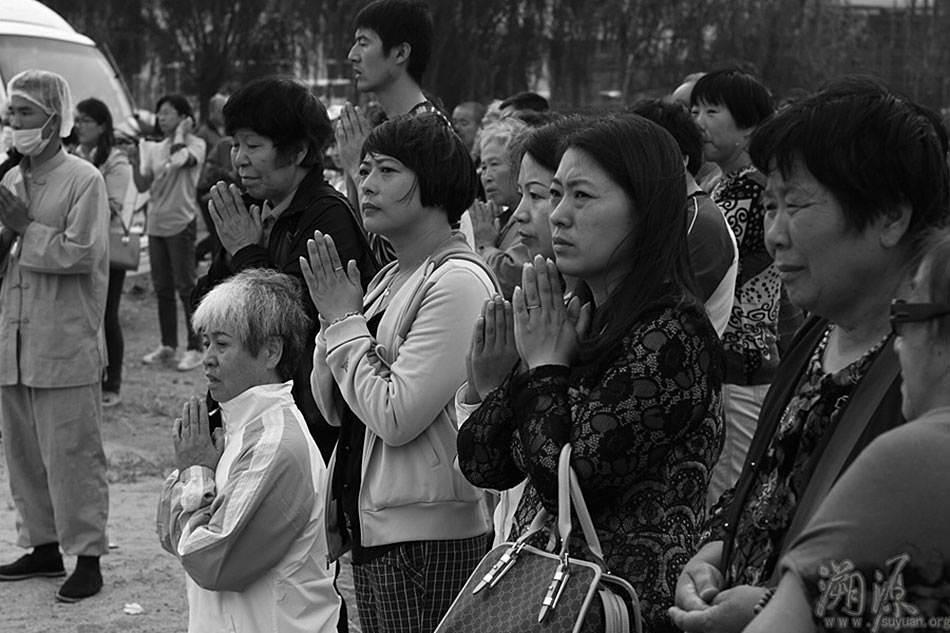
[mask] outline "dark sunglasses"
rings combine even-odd
[[[925,321],[939,317],[950,315],[950,304],[944,303],[910,303],[897,299],[892,302],[890,309],[890,322],[892,330],[895,336],[902,336],[902,324]]]

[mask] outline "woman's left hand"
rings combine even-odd
[[[557,269],[553,262],[537,255],[532,263],[525,264],[522,277],[522,285],[514,290],[512,301],[514,313],[514,336],[519,355],[529,369],[544,365],[558,365],[569,366],[578,355],[578,337],[575,325],[569,317],[563,301],[563,295]]]
[[[341,262],[332,237],[315,230],[314,236],[307,244],[309,259],[301,257],[300,264],[313,304],[324,319],[331,323],[339,317],[352,312],[362,312],[362,299],[363,293],[360,281],[360,274],[355,260],[350,260],[345,269]]]

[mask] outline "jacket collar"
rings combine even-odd
[[[260,385],[250,388],[226,402],[219,403],[221,410],[221,416],[226,436],[230,436],[241,431],[248,423],[256,419],[265,411],[275,406],[294,403],[292,392],[293,380],[282,383]]]
[[[300,183],[290,203],[277,219],[278,221],[304,212],[310,207],[313,199],[319,195],[321,189],[328,188],[335,192],[323,176],[322,171],[312,167]],[[245,194],[243,198],[248,209],[252,203],[263,207],[264,202]]]

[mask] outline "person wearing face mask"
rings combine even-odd
[[[107,551],[106,524],[109,506],[105,456],[100,432],[102,412],[100,377],[104,366],[104,351],[99,333],[105,309],[109,269],[108,251],[109,205],[104,178],[92,163],[64,152],[61,140],[73,128],[73,105],[68,85],[61,75],[30,69],[13,77],[8,86],[8,107],[15,149],[24,156],[17,169],[9,170],[0,182],[0,241],[11,246],[0,265],[4,272],[0,294],[0,426],[11,491],[19,519],[17,545],[34,550],[12,563],[0,566],[0,581],[66,576],[60,549],[79,558],[75,570],[55,595],[59,601],[75,602],[98,593],[103,584],[98,558]]]

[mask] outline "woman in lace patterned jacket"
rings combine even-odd
[[[592,123],[568,136],[552,185],[552,234],[557,266],[539,256],[524,268],[522,286],[515,291],[510,308],[478,321],[489,344],[473,350],[469,373],[484,401],[459,432],[459,467],[471,483],[501,491],[529,478],[512,528],[515,536],[526,528],[541,505],[556,513],[558,456],[564,443],[573,445],[572,466],[577,473],[611,572],[631,581],[640,596],[647,631],[666,631],[672,626],[662,610],[671,603],[676,575],[692,552],[702,518],[710,470],[718,457],[722,440],[720,390],[724,371],[721,347],[695,291],[686,246],[684,167],[677,144],[664,129],[636,115],[625,115]],[[563,304],[557,271],[579,278],[589,290],[594,304],[581,307],[577,297]],[[494,367],[519,366],[506,377],[484,371],[483,355],[495,354]]]

